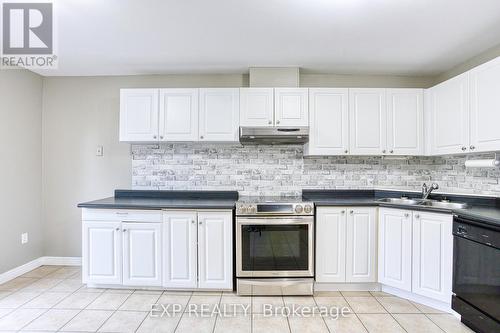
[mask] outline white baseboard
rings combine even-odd
[[[81,266],[81,257],[40,257],[20,266],[14,268],[1,274],[0,275],[0,284],[7,282],[41,266],[45,265],[68,266]]]
[[[439,301],[423,296],[406,291],[396,288],[382,285],[382,291],[386,292],[393,295],[413,301],[442,311],[450,313],[455,313],[451,308],[451,304],[445,302]]]

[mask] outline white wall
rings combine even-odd
[[[42,87],[43,81],[41,77],[28,71],[17,69],[10,70],[0,70],[0,173],[2,180],[0,184],[0,273],[4,272],[41,256],[43,252],[41,218],[41,155]],[[21,235],[24,231],[29,233],[29,242],[21,246]]]

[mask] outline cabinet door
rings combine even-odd
[[[346,208],[332,207],[317,207],[316,230],[316,282],[346,282],[345,258],[346,254],[346,221],[347,219]]]
[[[410,211],[396,209],[380,208],[379,213],[378,242],[378,282],[390,286],[411,292],[411,280],[412,268],[411,264],[412,252],[412,212]]]
[[[368,208],[362,208],[355,207],[347,209],[349,210],[347,221],[346,254],[346,282],[376,282],[377,278],[376,267],[377,250],[376,245],[376,208],[366,207]]]
[[[388,89],[387,92],[387,150],[390,155],[423,155],[424,151],[423,118],[423,89]]]
[[[223,212],[219,211],[214,212],[198,212],[198,268],[199,288],[216,289],[232,289],[233,285],[233,261],[232,230],[232,211]]]
[[[198,137],[198,89],[160,89],[160,104],[159,111],[160,126],[159,130],[160,134],[160,141],[197,141]]]
[[[309,91],[309,112],[310,122],[309,120],[310,134],[309,141],[305,148],[305,155],[344,155],[348,153],[348,89],[326,88],[311,88]]]
[[[282,127],[309,126],[308,98],[308,88],[275,88],[275,126]]]
[[[349,89],[349,113],[350,135],[350,153],[357,155],[381,155],[386,153],[386,127],[387,123],[386,116],[386,98],[385,89],[357,88],[359,89]]]
[[[452,215],[421,212],[414,212],[413,217],[413,278],[412,289],[414,293],[448,303],[451,303],[452,281],[452,254],[453,250],[452,223]]]
[[[162,282],[161,275],[161,223],[148,223],[140,222],[134,223],[122,222],[123,240],[123,284],[130,286],[161,286]]]
[[[122,234],[120,222],[102,221],[97,222],[83,221],[82,266],[83,283],[104,284],[122,284]]]
[[[471,140],[470,151],[496,151],[500,150],[500,132],[499,128],[500,120],[500,56],[496,59],[477,67],[470,71],[471,107]]]
[[[239,88],[212,88],[210,89],[200,89],[200,95],[199,132],[201,141],[222,141],[237,142],[239,139]]]
[[[158,89],[120,89],[120,118],[119,131],[120,141],[133,142],[150,142],[157,141],[159,133],[158,120],[159,115],[158,104]]]
[[[240,88],[240,126],[263,126],[265,127],[274,125],[274,88]]]
[[[197,226],[196,222],[197,216],[195,212],[183,211],[168,211],[164,213],[163,240],[164,247],[163,252],[164,257],[163,264],[163,286],[167,288],[197,288]]]
[[[430,89],[430,93],[431,123],[431,153],[435,155],[465,152],[468,150],[469,142],[469,74],[465,73],[442,83]]]

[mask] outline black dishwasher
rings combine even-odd
[[[487,224],[473,220],[455,216],[453,224],[454,247],[453,254],[453,287],[452,308],[462,316],[462,322],[476,331],[484,333],[500,332],[500,226]]]

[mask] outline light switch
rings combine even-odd
[[[21,236],[21,244],[25,244],[28,243],[28,233],[22,233]]]
[[[103,156],[103,146],[99,145],[98,147],[97,145],[96,152],[96,156]]]

